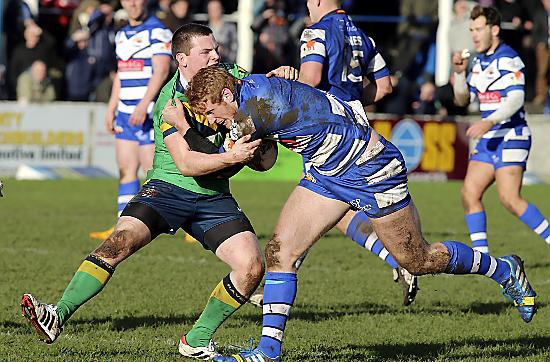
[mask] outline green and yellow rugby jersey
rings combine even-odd
[[[176,128],[162,121],[162,110],[169,99],[176,98],[180,99],[184,106],[184,112],[189,125],[211,141],[217,146],[221,146],[225,137],[225,133],[217,129],[217,125],[209,125],[207,119],[203,116],[192,111],[188,103],[184,93],[184,89],[180,81],[180,74],[178,70],[166,85],[164,85],[155,104],[153,116],[155,151],[153,163],[153,167],[147,174],[147,179],[156,179],[164,181],[196,193],[211,195],[224,192],[229,192],[229,180],[206,176],[195,177],[183,176],[175,164],[164,143],[164,137],[176,132]],[[240,79],[250,74],[236,64],[222,64],[219,65],[223,67],[231,74]]]

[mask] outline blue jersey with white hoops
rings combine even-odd
[[[372,81],[388,75],[389,71],[384,60],[378,51],[372,38],[366,36],[351,20],[343,10],[336,10],[326,15],[317,23],[306,28],[301,35],[301,63],[310,62],[317,62],[323,65],[321,81],[317,88],[333,94],[345,101],[361,100],[363,91],[363,76]]]
[[[171,41],[172,33],[156,16],[150,16],[143,23],[136,26],[127,25],[117,32],[115,39],[116,53],[118,64],[117,73],[120,81],[119,100],[117,108],[116,124],[123,133],[116,134],[118,138],[136,140],[142,143],[152,143],[152,113],[154,102],[149,103],[147,111],[148,115],[143,125],[135,126],[128,125],[128,121],[136,106],[142,99],[146,93],[149,81],[153,74],[152,58],[156,56],[171,56]]]
[[[253,138],[263,138],[276,140],[289,149],[300,154],[309,168],[307,176],[311,182],[300,185],[324,196],[346,202],[355,209],[365,211],[370,217],[379,217],[395,211],[407,205],[409,201],[405,163],[401,154],[392,144],[382,138],[367,150],[373,130],[368,126],[364,112],[330,94],[301,83],[277,78],[267,78],[263,75],[252,75],[243,79],[241,85],[237,87],[237,97],[239,106],[230,135],[235,139],[245,134],[252,134]]]

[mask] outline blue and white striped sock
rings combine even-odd
[[[518,218],[533,230],[546,241],[547,244],[550,245],[550,225],[548,221],[534,205],[529,202],[526,211]]]
[[[286,322],[288,318],[296,296],[297,288],[297,275],[293,273],[267,272],[264,289],[263,322],[262,335],[258,347],[261,351],[271,358],[276,358],[280,356],[282,343]]]
[[[375,232],[368,232],[365,230],[371,230],[370,225],[370,221],[365,213],[361,212],[357,212],[350,222],[346,231],[346,235],[349,237],[359,245],[370,251],[384,261],[394,269],[396,269],[398,265],[388,251],[379,240]],[[370,226],[367,228],[364,226]]]
[[[119,218],[123,210],[127,204],[139,190],[140,184],[138,179],[127,183],[120,183],[118,191],[118,211],[117,215]]]
[[[448,249],[450,256],[446,270],[444,272],[448,274],[475,274],[484,275],[492,279],[501,284],[508,280],[510,276],[510,268],[507,263],[499,259],[471,248],[467,245],[463,243],[454,241],[444,241],[442,244]]]
[[[478,212],[465,215],[465,220],[469,231],[470,237],[472,241],[472,248],[479,251],[483,253],[489,253],[488,242],[487,238],[486,215],[485,211],[480,211],[482,212]]]

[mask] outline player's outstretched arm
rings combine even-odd
[[[266,77],[273,77],[273,76],[286,79],[289,80],[298,80],[299,76],[299,74],[298,70],[293,67],[289,66],[281,66],[271,71],[266,74]]]

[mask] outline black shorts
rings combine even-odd
[[[144,184],[138,194],[131,200],[123,211],[121,216],[131,216],[139,219],[147,225],[153,238],[162,233],[174,234],[180,227],[200,242],[204,248],[214,252],[227,238],[244,231],[254,232],[252,225],[230,193],[224,193],[213,195],[198,194],[163,181],[153,179]]]

